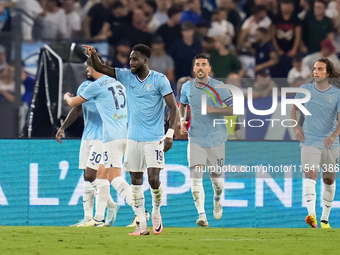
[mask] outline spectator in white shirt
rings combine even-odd
[[[81,19],[80,15],[76,12],[75,13],[74,8],[75,0],[63,0],[63,4],[62,6],[65,12],[66,16],[67,30],[65,38],[68,39],[72,39],[79,38],[81,34],[81,28],[82,30],[81,23]]]
[[[211,27],[208,32],[208,37],[212,37],[216,36],[225,35],[229,36],[232,41],[234,36],[235,36],[234,27],[228,20],[227,22],[228,15],[227,11],[225,9],[219,8],[218,8],[213,16],[215,20],[211,22]]]
[[[64,11],[61,7],[61,4],[59,0],[45,0],[43,7],[43,12],[39,14],[37,18],[39,23],[41,23],[42,28],[40,36],[40,39],[45,40],[58,40],[65,39],[67,31],[66,32],[67,27],[66,22],[66,15]]]
[[[306,66],[302,65],[302,57],[299,55],[298,55],[293,58],[293,62],[292,63],[293,67],[288,73],[287,81],[290,87],[299,87],[303,84],[307,83],[307,79],[312,77],[312,74],[311,69]]]
[[[157,4],[157,11],[156,11],[154,16],[155,16],[161,25],[166,23],[168,19],[167,11],[171,6],[172,5],[171,1],[165,0],[156,0]]]
[[[327,58],[333,63],[335,67],[339,67],[340,63],[339,59],[335,53],[336,49],[331,39],[325,38],[321,43],[321,50],[318,52],[313,53],[306,56],[302,59],[302,66],[306,66],[312,70],[315,62],[319,59],[322,58]]]
[[[17,8],[23,10],[30,16],[24,15],[21,16],[22,20],[22,29],[23,39],[26,41],[31,41],[32,39],[32,30],[34,22],[35,21],[31,18],[35,19],[43,10],[38,0],[17,0],[16,5]]]
[[[238,38],[237,48],[242,51],[242,47],[243,48],[245,43],[254,43],[255,41],[255,33],[257,29],[257,28],[261,27],[265,28],[269,28],[271,24],[271,20],[270,19],[267,15],[267,11],[265,7],[266,6],[259,5],[258,6],[254,6],[253,13],[254,14],[244,21],[243,25],[242,25],[240,34]]]

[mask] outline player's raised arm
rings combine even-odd
[[[173,93],[171,93],[164,96],[165,101],[170,110],[169,130],[168,131],[166,135],[164,147],[164,152],[167,152],[172,146],[173,140],[173,136],[176,123],[178,115],[178,110],[176,102],[176,100]]]
[[[116,79],[116,73],[115,68],[105,65],[102,63],[100,61],[98,57],[97,52],[96,52],[92,54],[91,53],[90,59],[91,57],[93,68],[98,72],[107,75]]]
[[[64,131],[71,125],[75,122],[78,117],[80,113],[82,108],[81,105],[80,105],[72,108],[68,114],[65,120],[59,129],[56,134],[56,140],[60,143],[62,143],[61,138],[64,138]]]
[[[88,57],[91,58],[93,68],[98,72],[103,74],[107,75],[116,79],[116,73],[115,68],[113,68],[104,64],[99,60],[98,55],[98,54],[95,49],[91,46],[87,45],[83,45],[86,49],[86,54],[90,56]]]

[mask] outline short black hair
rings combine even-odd
[[[282,0],[278,3],[283,4],[293,4],[294,6],[294,1],[292,0]]]
[[[259,13],[263,11],[267,12],[267,10],[265,6],[263,5],[254,5],[252,8],[252,13],[253,15]]]
[[[183,7],[182,4],[177,4],[179,3],[175,4],[168,9],[167,14],[169,18],[170,18],[175,15],[175,14],[180,13],[183,11]]]
[[[210,59],[209,55],[208,55],[204,53],[200,53],[196,55],[193,60],[193,66],[195,61],[195,60],[200,59],[207,59],[210,65],[211,65]]]
[[[135,45],[132,49],[132,51],[137,51],[141,53],[147,57],[149,59],[151,56],[152,51],[150,47],[144,44],[139,44]]]
[[[124,6],[122,2],[121,1],[117,1],[112,4],[112,9],[114,10],[118,8],[123,8]]]
[[[152,9],[153,7],[153,13],[155,13],[157,9],[157,5],[155,1],[153,0],[146,0],[145,3],[146,4],[150,6]]]
[[[328,1],[322,0],[315,0],[314,3],[319,2],[323,4],[324,4],[324,5],[327,9],[328,5]]]

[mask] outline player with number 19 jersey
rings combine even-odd
[[[165,103],[163,97],[171,93],[172,93],[171,85],[166,77],[162,74],[152,70],[151,69],[148,75],[144,80],[141,80],[128,69],[115,68],[116,72],[117,80],[121,82],[126,87],[129,104],[128,105],[129,126],[128,133],[128,139],[145,142],[160,141],[164,134],[164,111]]]

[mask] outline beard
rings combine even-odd
[[[324,83],[326,81],[327,81],[328,78],[319,78],[320,77],[316,78],[318,79],[314,78],[314,81],[319,84]]]
[[[131,68],[131,72],[134,74],[139,74],[141,72],[142,68],[141,65],[140,67],[136,67],[136,68],[132,70]]]
[[[201,80],[207,77],[207,76],[203,71],[202,73],[198,73],[196,74],[196,78],[200,79]]]
[[[87,76],[87,80],[92,81],[92,82],[96,80],[91,76]]]

